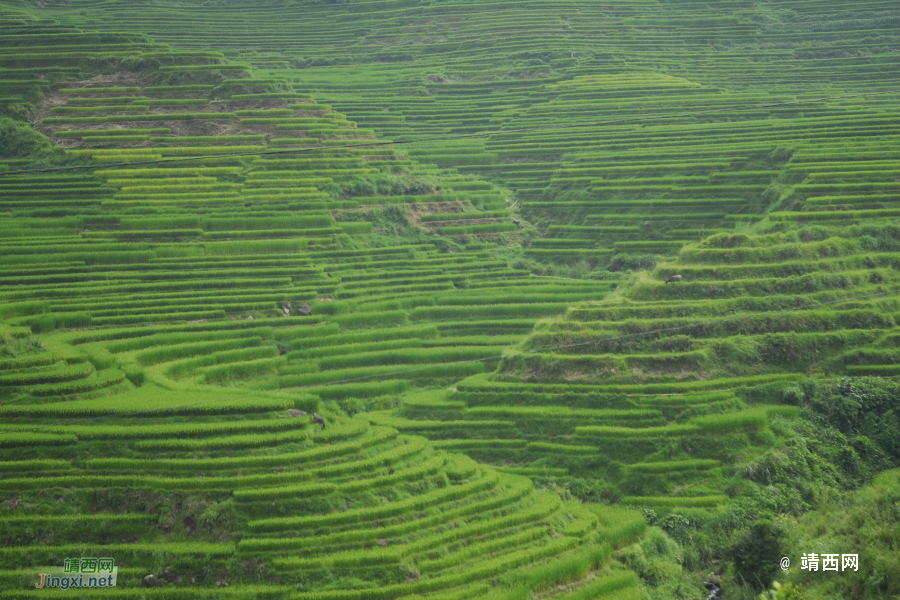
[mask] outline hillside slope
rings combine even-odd
[[[115,590],[55,590],[58,597],[375,599],[380,598],[523,598],[567,585],[566,598],[638,596],[638,578],[610,556],[614,550],[641,538],[647,526],[642,516],[628,510],[586,505],[535,488],[530,480],[433,447],[426,439],[347,417],[368,403],[387,407],[410,383],[439,381],[484,372],[483,361],[452,363],[497,356],[510,341],[523,339],[538,317],[564,312],[567,302],[606,293],[608,285],[589,282],[563,292],[494,254],[500,235],[521,236],[500,193],[489,184],[409,160],[389,147],[341,148],[373,135],[282,81],[249,78],[250,69],[214,53],[178,53],[144,38],[105,36],[107,55],[97,56],[96,35],[6,9],[0,16],[0,39],[18,50],[5,64],[37,74],[12,104],[17,114],[31,114],[55,145],[20,121],[5,121],[23,150],[4,155],[5,170],[37,170],[0,177],[3,283],[0,295],[0,495],[5,513],[0,521],[0,595],[5,598],[33,597],[39,571],[63,578],[62,564],[71,557],[112,556],[119,571]],[[514,286],[532,296],[497,306],[492,300]],[[258,154],[293,147],[317,147],[316,154]],[[41,172],[51,164],[95,168]],[[153,573],[163,589],[143,589]]]
[[[494,135],[410,145],[411,157],[487,177],[515,191],[525,214],[545,235],[526,250],[536,262],[606,264],[611,253],[670,255],[713,230],[756,221],[780,195],[778,175],[789,155],[779,149],[855,144],[893,133],[895,96],[837,100],[807,105],[782,104],[798,100],[896,89],[900,38],[892,4],[879,0],[842,3],[795,0],[776,3],[655,1],[438,3],[399,0],[335,3],[269,1],[248,6],[239,2],[173,4],[159,0],[135,6],[125,0],[101,4],[78,0],[46,7],[42,13],[83,26],[145,32],[183,47],[223,50],[264,70],[265,75],[291,80],[388,139],[493,131]],[[608,125],[586,129],[518,131],[606,120]],[[652,116],[667,116],[663,121],[644,121]]]
[[[640,576],[645,596],[696,597],[701,576],[722,575],[731,598],[754,597],[773,575],[771,562],[754,570],[736,558],[758,533],[771,548],[788,534],[776,528],[899,464],[892,382],[851,377],[896,375],[897,217],[897,20],[887,2],[765,4],[672,2],[616,3],[260,3],[73,2],[34,9],[63,23],[40,22],[9,8],[2,67],[12,86],[2,105],[60,143],[65,154],[19,124],[6,129],[30,141],[1,163],[16,167],[187,158],[184,163],[0,178],[7,287],[0,295],[5,341],[3,410],[16,428],[54,420],[50,438],[10,433],[9,462],[37,440],[68,458],[72,447],[101,452],[73,469],[109,468],[113,478],[186,467],[170,460],[232,452],[302,458],[319,449],[307,428],[272,425],[220,435],[220,419],[295,423],[284,410],[318,410],[356,432],[354,458],[379,486],[435,468],[431,483],[386,497],[404,510],[443,491],[481,482],[499,495],[533,485],[571,498],[638,507],[657,531],[610,561],[562,552],[563,539],[517,529],[501,552],[556,547],[578,576],[602,562],[601,575],[623,563]],[[300,581],[259,576],[284,596],[296,582],[328,594],[374,586],[387,597],[461,583],[441,571],[456,558],[382,551],[373,528],[356,547],[337,542],[315,559],[304,554],[276,564],[287,573],[316,572]],[[268,548],[254,486],[263,481],[282,494],[331,494],[314,509],[328,515],[379,505],[378,495],[358,495],[348,471],[325,471],[313,492],[297,473],[246,473],[225,461],[210,480],[246,478],[226,538],[251,537],[253,553]],[[232,417],[205,417],[215,434],[167,447],[169,432],[135,430],[127,443],[95,450],[77,427],[66,431],[63,420],[160,409],[119,424],[175,426],[203,410],[183,406],[208,394]],[[645,527],[635,513],[592,508],[592,533],[572,524],[582,548],[633,540]],[[495,551],[502,541],[480,540],[456,554],[478,581],[498,581],[475,553]],[[391,139],[484,132],[490,135],[390,147]],[[563,503],[546,521],[556,535],[580,512]],[[648,555],[654,548],[684,564],[689,583]],[[531,567],[522,566],[495,593],[514,595]],[[311,502],[288,504],[271,527],[296,527],[288,511],[309,509]],[[377,461],[422,445],[431,441],[398,467]],[[365,547],[392,569],[353,563]],[[552,596],[550,568],[528,586]],[[516,513],[554,496],[530,491]],[[307,154],[214,157],[295,148]],[[514,131],[608,120],[590,128]],[[623,594],[638,594],[633,580],[622,577]],[[482,465],[441,453],[462,451]],[[625,533],[604,531],[621,518]],[[226,572],[208,569],[205,585]],[[77,32],[75,25],[111,32]]]

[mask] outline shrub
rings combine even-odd
[[[624,253],[622,254],[616,254],[609,263],[607,270],[612,271],[649,271],[655,268],[657,260],[656,256],[645,254],[638,254],[632,255]]]
[[[758,592],[768,588],[777,573],[780,558],[783,554],[782,541],[783,533],[769,520],[759,520],[751,526],[730,550],[729,557],[735,565],[735,572],[736,578],[748,585]]]

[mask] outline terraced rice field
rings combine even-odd
[[[717,229],[757,222],[776,198],[772,186],[790,154],[777,151],[829,143],[851,145],[870,136],[892,135],[895,97],[838,100],[810,105],[790,105],[791,101],[894,88],[898,66],[896,18],[888,3],[873,0],[855,4],[794,1],[777,5],[729,3],[708,14],[706,5],[690,2],[521,2],[514,5],[451,3],[438,8],[394,0],[341,7],[307,5],[298,13],[277,2],[249,7],[152,4],[124,15],[118,2],[105,3],[86,17],[76,13],[81,5],[94,9],[94,2],[74,2],[60,12],[73,22],[152,33],[156,39],[198,49],[225,49],[271,76],[293,81],[388,139],[454,135],[491,131],[493,135],[410,145],[411,157],[488,178],[517,192],[524,214],[550,234],[528,247],[527,256],[544,262],[604,261],[610,252],[667,255]],[[610,122],[602,128],[518,131],[595,121]]]
[[[524,597],[571,581],[573,598],[597,592],[636,597],[636,575],[608,567],[611,551],[641,537],[647,525],[638,513],[562,500],[554,493],[535,489],[529,478],[479,465],[468,457],[436,448],[425,439],[346,416],[368,406],[390,406],[394,396],[412,385],[451,381],[491,370],[509,343],[522,340],[539,318],[564,313],[569,302],[602,296],[610,285],[587,281],[561,291],[555,280],[536,278],[497,257],[491,229],[516,231],[501,188],[409,159],[389,146],[346,149],[341,146],[375,136],[286,83],[234,77],[229,63],[194,63],[180,54],[172,68],[143,69],[139,76],[73,81],[39,91],[37,128],[59,144],[58,158],[97,168],[6,176],[0,182],[4,215],[2,316],[0,494],[10,515],[1,524],[3,597],[31,597],[36,572],[57,569],[71,556],[112,555],[120,568],[117,588],[90,596],[143,597],[142,579],[151,572],[169,584],[154,597],[312,598],[319,599]],[[1,23],[14,28],[20,16],[34,31],[55,26],[9,11]],[[324,149],[313,155],[264,153],[306,145]],[[69,28],[66,42],[90,44],[92,36]],[[5,163],[11,170],[36,164],[24,156]],[[186,83],[184,72],[203,71],[202,83]],[[454,229],[478,228],[478,238]],[[79,589],[58,596],[85,597]]]
[[[730,550],[696,531],[707,521],[729,534],[746,531],[761,514],[790,518],[817,505],[818,491],[787,491],[778,471],[788,448],[805,447],[817,378],[900,375],[896,351],[897,253],[900,249],[897,132],[897,22],[888,2],[701,5],[693,2],[456,4],[420,5],[402,1],[318,5],[73,2],[63,5],[0,4],[0,100],[11,145],[0,156],[0,470],[1,551],[0,596],[32,596],[33,574],[73,556],[115,555],[121,584],[97,596],[174,598],[427,599],[612,599],[701,597],[703,578],[722,573],[736,593],[757,593],[729,572]],[[848,433],[849,470],[878,453]],[[809,462],[802,476],[826,481],[846,465]],[[168,582],[160,591],[140,588],[148,572]],[[88,598],[76,588],[55,595]]]
[[[484,460],[516,462],[539,472],[563,468],[575,473],[612,459],[626,464],[626,470],[608,470],[606,476],[622,503],[644,506],[703,506],[726,503],[720,487],[735,464],[749,464],[769,451],[771,440],[764,435],[773,421],[798,416],[798,407],[783,405],[802,394],[797,384],[807,372],[824,376],[895,375],[896,228],[891,219],[891,174],[880,177],[878,166],[884,159],[878,138],[853,148],[837,144],[795,151],[779,175],[782,191],[777,206],[758,227],[719,233],[681,249],[676,259],[662,263],[610,298],[573,307],[564,317],[542,321],[529,340],[507,355],[495,375],[475,375],[455,385],[453,391],[404,399],[401,421],[373,415],[370,420],[412,432],[440,431],[433,419],[455,424],[452,446]],[[502,418],[508,426],[501,439],[475,434],[465,421]],[[715,437],[698,444],[697,436],[715,432]],[[682,275],[680,282],[665,282],[674,275]]]

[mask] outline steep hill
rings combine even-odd
[[[347,118],[281,81],[252,78],[248,66],[228,63],[222,55],[173,52],[144,38],[105,36],[104,56],[92,52],[98,36],[7,9],[0,20],[1,39],[18,49],[8,63],[35,74],[12,107],[36,118],[36,131],[8,119],[10,138],[35,142],[9,154],[5,169],[30,171],[0,178],[3,274],[0,376],[0,494],[2,498],[0,592],[4,598],[32,597],[39,571],[63,578],[62,563],[72,557],[111,556],[119,569],[116,589],[55,591],[57,597],[374,599],[379,598],[523,598],[567,585],[565,598],[638,597],[638,578],[610,557],[614,549],[640,539],[647,527],[642,515],[622,509],[586,505],[534,487],[530,480],[436,448],[425,439],[348,417],[369,404],[385,407],[412,382],[452,380],[479,372],[512,341],[523,339],[538,317],[565,312],[566,303],[605,294],[609,285],[589,282],[565,289],[508,265],[488,239],[521,238],[500,191],[490,184],[409,160],[389,146],[343,148],[374,137]],[[147,591],[141,581],[152,572],[166,587]],[[514,286],[531,294],[496,304]],[[315,154],[264,152],[315,146]],[[61,164],[72,170],[41,172],[41,167]]]
[[[655,1],[639,2],[545,2],[537,0],[499,3],[385,1],[336,3],[274,1],[261,3],[149,2],[136,7],[126,1],[98,3],[76,0],[44,10],[48,15],[84,26],[146,32],[183,47],[221,50],[299,85],[388,139],[492,131],[495,135],[411,145],[411,157],[487,177],[516,191],[525,216],[542,227],[543,238],[529,246],[527,255],[540,262],[603,264],[611,254],[674,254],[685,243],[705,237],[709,229],[732,228],[736,222],[756,222],[779,197],[778,174],[789,155],[778,150],[852,144],[892,132],[894,97],[839,100],[808,105],[780,104],[856,92],[876,92],[896,88],[898,21],[889,2],[870,0],[850,4],[795,1],[776,3]],[[611,120],[603,128],[521,132],[517,130]],[[641,122],[663,114],[666,120]]]

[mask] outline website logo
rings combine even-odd
[[[72,588],[83,587],[100,588],[116,586],[117,578],[117,569],[113,558],[106,557],[102,558],[69,558],[65,559],[63,568],[60,574],[57,569],[50,573],[39,573],[39,581],[35,584],[35,588],[59,588],[65,590]]]

